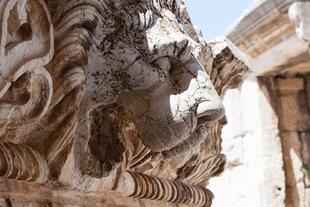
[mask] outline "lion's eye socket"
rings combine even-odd
[[[153,64],[157,67],[161,69],[165,72],[169,72],[171,68],[171,60],[167,57],[161,57],[159,58],[154,61],[153,60]]]

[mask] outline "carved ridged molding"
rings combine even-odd
[[[178,204],[184,204],[189,206],[204,207],[210,207],[212,203],[213,195],[211,191],[204,187],[200,187],[186,184],[178,181],[168,180],[158,178],[140,173],[133,172],[128,170],[124,175],[124,184],[120,186],[120,190],[127,196],[135,198],[155,200],[168,202]]]
[[[10,179],[22,181],[43,183],[47,180],[48,176],[48,170],[46,160],[34,149],[25,145],[18,145],[4,142],[0,142],[0,177]]]

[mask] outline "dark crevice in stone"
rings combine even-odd
[[[90,136],[88,144],[88,150],[85,155],[85,162],[82,163],[82,171],[87,174],[99,178],[108,176],[122,160],[125,147],[121,139],[121,134],[120,123],[122,122],[117,115],[116,110],[112,107],[99,106],[92,111],[90,115],[91,116],[90,131]]]

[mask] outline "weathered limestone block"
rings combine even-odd
[[[308,129],[309,127],[309,123],[310,119],[305,110],[306,110],[306,104],[304,101],[305,97],[304,94],[297,94],[293,95],[285,96],[280,97],[281,105],[281,109],[282,107],[280,114],[281,119],[280,124],[280,129],[286,131],[303,131]]]
[[[305,207],[309,207],[310,205],[310,188],[307,188],[306,191],[306,201],[305,199],[306,204]]]
[[[306,78],[305,79],[305,87],[306,93],[305,91],[306,94],[308,106],[309,112],[310,110],[310,77]]]
[[[270,207],[285,207],[285,176],[283,166],[282,144],[281,143],[280,133],[278,129],[278,117],[274,109],[270,103],[272,96],[266,89],[265,81],[252,75],[246,79],[244,83],[239,90],[228,91],[228,96],[225,96],[224,103],[228,123],[223,129],[223,151],[227,156],[227,168],[220,177],[211,179],[209,188],[216,195],[214,201],[214,207],[233,206]],[[238,114],[235,108],[236,104],[240,108]],[[236,125],[242,130],[235,131]],[[220,198],[225,197],[225,199]]]
[[[275,80],[277,80],[279,96],[278,99],[278,114],[280,118],[280,129],[284,131],[307,131],[310,127],[310,116],[308,110],[308,97],[306,91],[304,87],[305,86],[305,82],[303,78],[292,78],[283,79],[279,78]]]
[[[302,172],[304,173],[304,177],[305,187],[310,188],[310,130],[305,131],[307,132],[302,132],[300,135],[300,137],[302,145],[302,159],[303,163]]]
[[[285,133],[281,133],[281,135],[283,150],[284,166],[286,178],[286,205],[295,207],[302,206],[306,206],[305,195],[304,174],[302,170],[303,165],[302,158],[302,145],[301,141],[297,132],[289,132]]]
[[[300,92],[304,90],[304,79],[302,78],[286,78],[280,79],[281,78],[277,79],[278,88],[280,95],[282,95],[295,94]]]
[[[306,189],[306,207],[309,207],[310,205],[310,188]]]
[[[166,207],[176,205],[209,207],[214,195],[205,188],[210,178],[222,172],[226,157],[221,154],[221,129],[224,122],[224,110],[221,100],[227,89],[238,87],[248,69],[246,62],[239,51],[228,40],[222,40],[209,46],[192,25],[183,2],[176,0],[115,0],[0,0],[0,7],[0,153],[0,197],[4,198],[5,205],[14,207],[29,206],[156,206]]]

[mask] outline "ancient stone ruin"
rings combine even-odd
[[[223,101],[228,124],[222,129],[222,152],[227,156],[226,169],[221,176],[210,180],[208,187],[216,195],[213,201],[212,207],[301,207],[310,207],[310,55],[309,51],[310,35],[310,0],[255,0],[231,28],[227,34],[228,38],[243,51],[250,63],[252,72],[244,82],[240,89],[234,89],[227,92]]]
[[[0,170],[0,207],[37,207],[84,206],[91,207],[102,206],[113,207],[130,206],[134,207],[185,206],[210,207],[214,195],[206,187],[210,178],[222,173],[226,157],[221,154],[221,129],[225,121],[221,99],[227,90],[239,86],[247,72],[248,68],[242,55],[228,40],[223,39],[210,43],[205,42],[198,31],[192,25],[183,2],[176,0],[0,0],[0,7]]]

